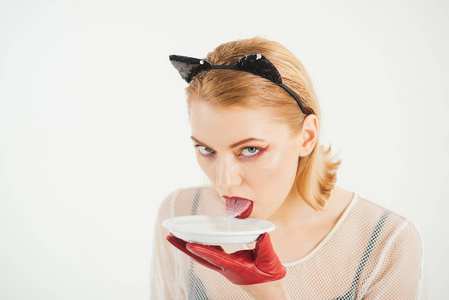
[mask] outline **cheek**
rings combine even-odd
[[[254,217],[260,216],[258,217],[266,218],[273,214],[282,204],[290,192],[295,180],[298,161],[297,155],[293,153],[285,153],[274,155],[265,163],[263,168],[253,173],[252,187],[257,196],[258,202],[254,209]]]
[[[197,151],[196,156],[196,157],[198,164],[204,173],[208,178],[211,182],[215,182],[215,178],[216,172],[213,171],[213,166],[211,162],[206,158],[205,158],[200,154]]]
[[[265,160],[259,164],[259,166],[255,172],[253,170],[254,178],[258,179],[258,183],[262,185],[269,186],[272,188],[274,184],[279,186],[279,183],[289,183],[286,185],[291,185],[295,178],[298,161],[298,156],[292,152],[277,152],[270,155],[271,156],[267,156]],[[284,187],[284,184],[280,185]]]

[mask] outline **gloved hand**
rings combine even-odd
[[[270,237],[268,233],[263,233],[259,238],[254,249],[250,250],[243,250],[229,254],[225,252],[221,246],[209,246],[186,242],[172,235],[167,236],[167,240],[173,245],[191,257],[196,261],[201,264],[224,275],[228,280],[237,285],[246,285],[262,283],[279,280],[285,277],[286,271],[273,249]]]

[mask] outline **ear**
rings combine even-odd
[[[246,55],[241,58],[235,63],[234,67],[239,70],[249,72],[267,79],[278,84],[282,84],[282,80],[281,76],[279,72],[273,64],[264,56],[260,54],[253,54],[249,55]]]
[[[200,59],[190,57],[174,55],[170,55],[169,58],[172,64],[178,71],[183,79],[188,83],[192,80],[194,76],[202,70],[211,68],[211,65],[207,61]]]
[[[314,114],[310,114],[304,119],[303,126],[302,130],[300,134],[300,149],[299,156],[304,157],[310,154],[314,148],[317,142],[318,136],[318,123],[317,118]]]

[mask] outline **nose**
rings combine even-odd
[[[218,165],[216,180],[216,186],[221,189],[224,190],[240,185],[242,181],[239,170],[239,165],[232,156],[227,158],[223,158],[219,160]]]

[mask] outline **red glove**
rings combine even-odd
[[[279,280],[285,277],[286,271],[273,249],[270,238],[269,233],[265,233],[259,237],[254,249],[250,250],[243,250],[229,254],[225,252],[221,246],[211,246],[189,243],[172,235],[167,236],[167,240],[173,245],[191,257],[197,262],[207,267],[220,273],[233,283],[239,285],[246,285],[262,283]]]

